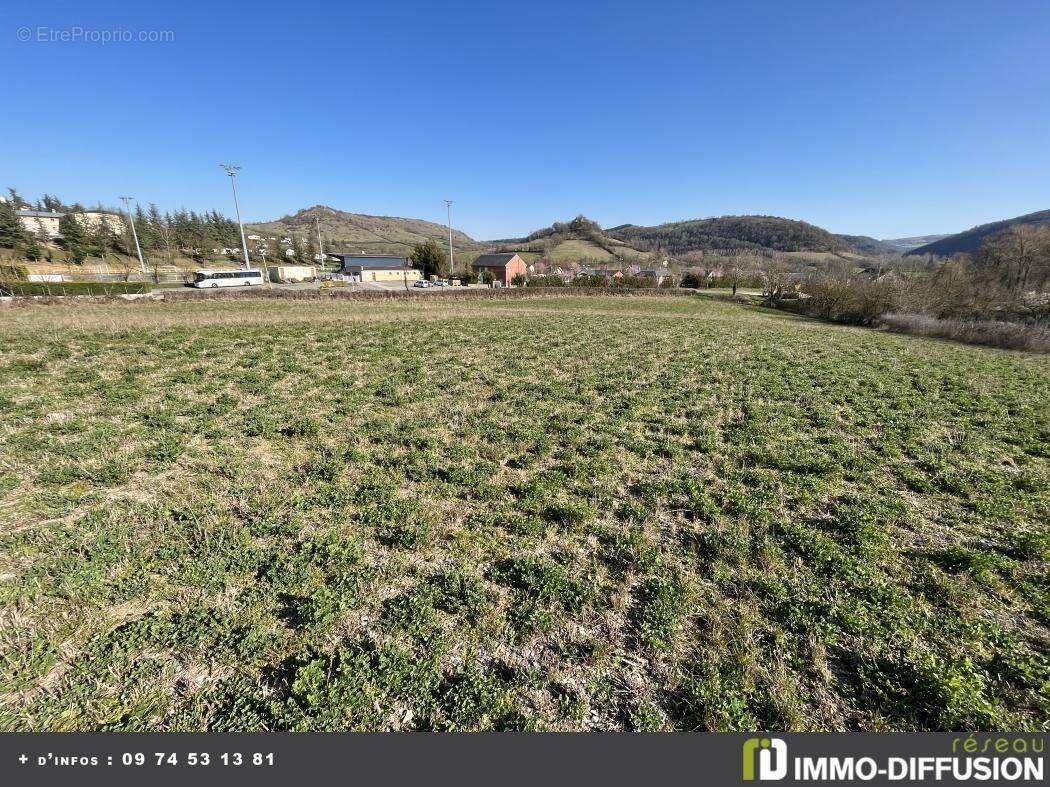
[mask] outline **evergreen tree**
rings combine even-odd
[[[88,246],[92,254],[105,260],[107,256],[115,247],[115,237],[113,232],[107,221],[101,218],[98,222],[91,230],[88,242]]]
[[[9,196],[8,200],[12,206],[14,210],[18,210],[25,209],[29,207],[28,203],[17,193],[16,189],[9,187],[8,189]]]
[[[45,250],[35,235],[29,233],[28,239],[24,248],[24,252],[26,259],[33,261],[41,260],[45,254]]]
[[[438,274],[444,269],[447,259],[440,245],[431,238],[423,243],[416,245],[411,253],[411,257],[414,267],[421,269],[425,278]]]
[[[87,255],[86,248],[86,239],[84,231],[75,213],[70,212],[65,214],[59,221],[59,232],[62,237],[62,244],[69,253],[71,261],[75,264],[82,264]]]
[[[164,250],[167,254],[167,247],[165,241],[166,232],[159,210],[156,204],[150,203],[147,216],[147,228],[146,232],[151,239],[151,248],[158,250]]]
[[[193,247],[195,243],[188,215],[184,209],[180,209],[171,214],[167,214],[165,219],[171,229],[174,244],[177,249],[185,249]]]
[[[47,194],[44,194],[41,201],[43,205],[44,210],[52,212],[61,212],[64,210],[64,206],[61,200],[55,196]]]
[[[26,232],[17,214],[13,202],[3,200],[0,204],[0,247],[16,248],[26,241]]]
[[[216,242],[204,218],[192,210],[187,217],[187,231],[189,238],[187,245],[194,249],[193,258],[199,263],[204,263]]]
[[[152,235],[149,228],[149,222],[145,213],[140,205],[136,204],[134,221],[139,240],[139,244],[143,252],[144,256],[157,247],[152,242]]]
[[[52,262],[52,255],[50,245],[52,238],[41,222],[34,236],[41,249],[41,259],[46,258],[47,262]]]

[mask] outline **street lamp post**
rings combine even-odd
[[[140,270],[145,277],[146,270],[136,230],[133,216],[130,210],[129,203],[133,197],[123,196],[119,198],[124,202],[129,221],[131,227],[137,255],[140,263]]]
[[[246,269],[251,267],[246,239],[239,209],[239,205],[236,187],[236,175],[240,168],[239,166],[228,164],[219,164],[230,177],[238,223],[242,242],[242,247]]]
[[[320,257],[319,264],[322,275],[325,273],[325,257],[323,243],[319,222],[319,217],[315,217],[315,226],[318,239],[318,245]]]
[[[451,224],[451,210],[452,200],[445,199],[447,210],[447,217],[449,236],[449,255],[450,267],[449,274],[451,280],[454,274],[453,239]]]

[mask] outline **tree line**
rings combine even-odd
[[[124,232],[117,232],[104,221],[89,224],[75,217],[89,210],[79,203],[67,204],[55,196],[46,194],[34,203],[30,203],[9,187],[7,201],[0,201],[0,247],[14,249],[30,260],[50,259],[48,245],[52,240],[44,231],[30,232],[25,228],[17,214],[17,210],[37,210],[64,213],[59,222],[59,245],[66,250],[69,261],[79,265],[89,256],[105,259],[112,254],[132,255],[136,253],[131,229],[123,212],[99,206],[90,210],[122,216],[125,226]],[[138,204],[132,213],[143,255],[171,264],[178,255],[186,254],[201,262],[213,255],[213,249],[239,249],[241,244],[240,230],[236,221],[215,210],[203,212],[182,209],[163,213],[152,202],[145,210]],[[316,252],[312,238],[299,239],[295,257],[312,260]]]
[[[841,251],[849,249],[846,242],[823,229],[804,222],[769,216],[724,216],[715,218],[675,222],[653,227],[626,225],[608,230],[608,235],[643,250],[660,250],[675,255],[698,251],[720,251],[770,249],[780,251]]]
[[[1050,347],[1045,337],[1050,334],[1050,225],[1021,224],[985,239],[975,254],[961,253],[922,262],[933,270],[917,271],[889,268],[874,275],[860,275],[832,265],[806,276],[795,289],[783,274],[767,273],[764,285],[767,303],[824,319],[862,325],[889,324],[893,329],[1022,349]]]

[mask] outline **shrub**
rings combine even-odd
[[[0,266],[0,280],[13,280],[24,281],[27,279],[28,271],[25,265],[17,264],[4,264]]]
[[[684,288],[698,289],[704,286],[705,280],[695,272],[687,272],[682,276],[680,286]]]
[[[1002,348],[1046,353],[1050,351],[1050,328],[1042,325],[990,320],[975,320],[943,319],[917,314],[895,314],[882,315],[881,323],[891,331],[919,336],[942,338]]]
[[[858,325],[873,325],[883,313],[897,308],[900,281],[863,281],[839,279],[828,277],[807,284],[804,291],[806,296],[798,301],[795,310],[824,319]]]
[[[525,284],[530,287],[565,287],[566,283],[561,277],[553,275],[544,275],[530,278]]]
[[[6,280],[0,282],[0,296],[43,296],[47,297],[60,296],[91,295],[143,294],[151,291],[149,283],[138,282],[31,282]]]
[[[614,286],[626,288],[633,288],[637,289],[656,288],[656,280],[638,276],[624,276],[613,280]]]

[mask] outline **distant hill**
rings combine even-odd
[[[770,216],[747,215],[680,221],[649,227],[622,225],[605,231],[608,235],[643,250],[660,248],[672,254],[679,254],[694,251],[738,250],[772,250],[786,252],[850,252],[858,249],[844,236],[838,236],[806,222]],[[863,238],[865,245],[879,242],[869,238]]]
[[[958,253],[975,253],[985,238],[1021,224],[1035,224],[1050,223],[1050,210],[1045,210],[1005,220],[981,225],[918,247],[911,250],[907,254],[931,254],[939,256],[948,256]]]
[[[903,253],[940,240],[949,236],[942,234],[933,234],[935,235],[918,236],[890,239],[882,239],[880,243],[899,253]]]
[[[869,236],[847,235],[839,234],[835,236],[841,239],[849,245],[851,249],[862,254],[873,255],[895,253],[899,253],[899,249],[884,241],[879,240]]]
[[[899,253],[903,247],[867,236],[835,234],[806,222],[772,216],[742,215],[672,222],[650,227],[628,224],[606,229],[583,216],[533,232],[527,237],[477,241],[462,232],[453,231],[455,245],[466,260],[484,251],[517,252],[530,259],[542,257],[555,261],[590,262],[639,262],[658,251],[673,255],[707,251],[771,251],[822,258]],[[358,214],[318,205],[272,221],[246,225],[251,232],[271,236],[303,235],[314,232],[315,221],[319,219],[327,250],[349,252],[408,253],[415,244],[431,239],[447,244],[447,228],[439,223],[407,218]]]
[[[272,221],[246,225],[247,230],[270,236],[306,235],[315,231],[315,220],[319,219],[327,251],[355,253],[362,252],[408,254],[413,246],[428,239],[447,245],[448,233],[446,226],[424,220],[350,213],[322,205],[318,205]],[[464,250],[479,248],[479,244],[464,233],[453,230],[454,245]]]
[[[556,222],[550,227],[538,230],[523,238],[502,239],[486,242],[497,251],[512,251],[520,253],[527,257],[531,255],[542,256],[554,262],[629,262],[643,259],[646,254],[617,238],[611,236],[596,223],[581,215],[568,222]]]

